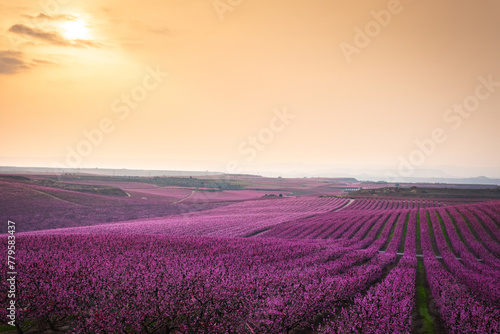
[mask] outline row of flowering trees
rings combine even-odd
[[[320,313],[331,312],[338,306],[374,284],[383,274],[385,268],[395,262],[397,256],[380,254],[375,250],[359,250],[339,248],[323,243],[246,239],[232,239],[133,235],[117,234],[113,235],[37,234],[17,237],[19,252],[16,321],[22,327],[35,320],[49,327],[56,328],[69,323],[73,332],[84,333],[175,333],[288,333],[295,329],[311,326],[313,319]],[[1,308],[0,320],[6,322],[6,307]]]
[[[499,331],[500,311],[500,270],[495,246],[500,211],[497,203],[411,210],[371,210],[367,213],[354,215],[348,209],[336,211],[347,203],[342,199],[299,198],[238,203],[210,210],[157,220],[23,234],[16,237],[17,278],[16,295],[16,319],[19,329],[25,329],[30,324],[79,333],[289,333],[298,329],[310,327],[329,333],[383,333],[388,332],[407,333],[411,331],[415,306],[417,256],[422,256],[433,304],[446,329],[452,333],[493,333]],[[0,321],[7,322],[7,285],[1,285]],[[268,232],[253,234],[263,228],[271,228]],[[1,249],[8,249],[5,237]],[[175,231],[188,236],[173,236]],[[317,239],[326,233],[328,240]],[[2,267],[3,277],[8,271]]]
[[[442,233],[438,218],[435,212],[428,212],[429,219],[423,218],[420,225],[423,257],[427,278],[433,298],[432,307],[435,308],[444,324],[445,329],[450,333],[500,333],[500,308],[489,306],[481,295],[476,294],[472,288],[466,284],[469,278],[474,288],[477,282],[477,277],[461,263],[450,250]],[[435,237],[437,249],[443,258],[443,262],[436,258],[430,235],[431,228]],[[421,217],[426,217],[427,213],[421,212]]]

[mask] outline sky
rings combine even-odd
[[[463,0],[308,1],[304,0],[158,0],[130,1],[62,0],[0,1],[0,166],[35,166],[63,168],[125,168],[210,171],[290,176],[333,176],[341,174],[376,174],[396,178],[422,175],[460,177],[477,176],[500,177],[500,130],[500,2]]]

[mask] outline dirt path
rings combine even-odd
[[[349,199],[349,202],[345,205],[344,206],[333,211],[333,212],[337,212],[344,209],[350,205],[356,200],[354,199]]]
[[[24,187],[26,188],[37,193],[44,195],[62,202],[68,203],[73,205],[82,206],[82,204],[77,203],[65,200],[50,194],[45,192],[28,187]]]
[[[189,193],[189,195],[174,202],[171,204],[176,204],[181,202],[193,196],[195,192],[193,189],[190,195]]]

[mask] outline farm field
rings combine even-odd
[[[2,114],[0,137],[0,269],[0,334],[500,334],[500,130],[500,1],[310,1],[174,0],[136,1],[0,0],[0,102]]]
[[[343,192],[341,196],[333,195],[329,187],[352,187],[355,182],[323,179],[272,179],[243,177],[234,181],[245,186],[240,190],[207,191],[190,187],[154,186],[149,183],[99,180],[98,185],[121,188],[131,196],[105,195],[45,186],[26,180],[0,178],[0,209],[2,220],[15,222],[17,284],[16,289],[16,330],[8,325],[8,284],[3,284],[1,293],[0,332],[16,333],[245,333],[500,333],[500,198],[465,197],[461,188],[457,200],[448,188],[443,198],[416,191],[410,196],[358,196]],[[7,255],[8,239],[6,233],[1,240],[3,252]],[[305,183],[303,196],[292,196]],[[84,180],[84,185],[97,185]],[[4,278],[8,269],[2,267]]]

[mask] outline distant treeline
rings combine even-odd
[[[157,177],[159,176],[151,177],[127,176],[108,176],[84,175],[64,174],[61,179],[68,180],[100,180],[124,182],[136,182],[152,184],[160,187],[169,186],[204,188],[208,188],[218,190],[240,190],[244,188],[246,184],[240,181],[235,181],[220,179],[202,179],[191,177]]]
[[[21,183],[25,183],[47,187],[73,191],[89,193],[101,195],[122,196],[128,196],[128,194],[123,190],[119,188],[111,186],[101,185],[71,184],[73,183],[60,182],[55,180],[48,179],[40,180],[35,180],[24,176],[14,175],[0,175],[0,178],[8,179],[12,180],[21,181]]]
[[[10,179],[24,181],[29,181],[31,180],[27,177],[18,175],[0,175],[0,178]]]
[[[500,199],[500,187],[493,186],[488,189],[466,189],[460,188],[432,187],[418,187],[414,186],[409,188],[395,187],[391,187],[371,189],[362,189],[345,196],[354,197],[405,197],[428,198],[439,198],[484,199]]]
[[[96,185],[75,184],[60,182],[49,180],[36,180],[31,183],[43,186],[73,191],[75,191],[96,194],[100,195],[123,196],[128,196],[128,194],[123,190],[119,188],[110,186]]]

